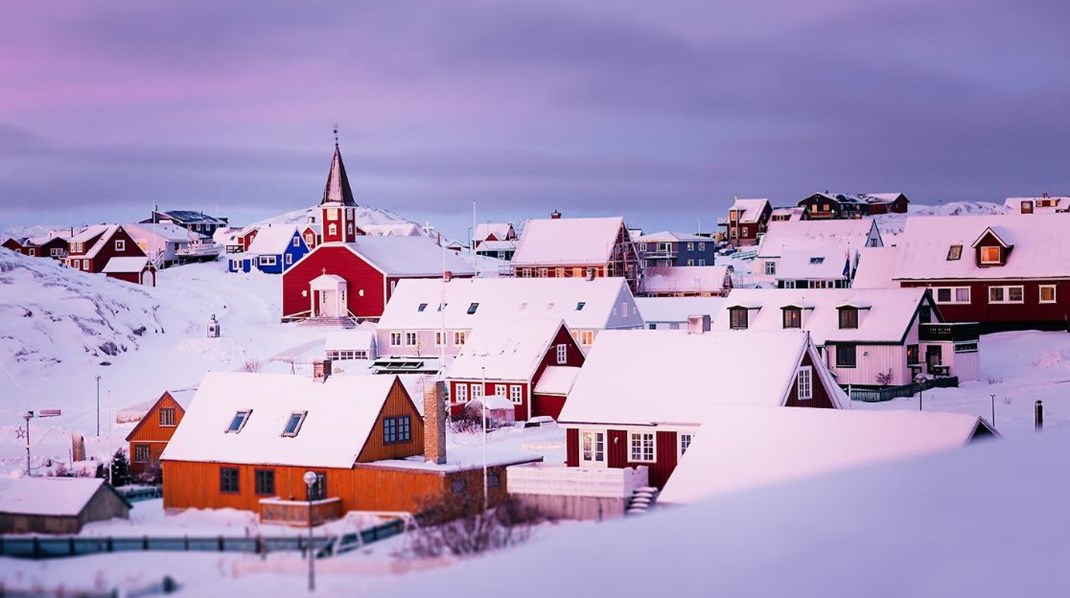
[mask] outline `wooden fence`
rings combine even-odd
[[[958,387],[959,382],[956,376],[926,379],[923,383],[913,383],[905,385],[876,388],[862,388],[854,387],[850,388],[850,399],[863,402],[882,402],[891,400],[895,398],[911,397],[920,392],[934,388]]]

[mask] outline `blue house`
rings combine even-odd
[[[710,266],[714,265],[715,245],[714,240],[706,237],[684,233],[666,231],[633,237],[639,257],[644,263],[644,267],[671,267]]]
[[[250,272],[254,269],[267,273],[276,274],[283,273],[310,251],[305,241],[300,234],[296,225],[270,225],[261,227],[248,250],[243,254],[231,254],[228,263],[228,272]]]

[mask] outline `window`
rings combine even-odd
[[[810,400],[813,398],[812,375],[812,368],[808,366],[799,367],[797,374],[797,396],[799,401]]]
[[[698,266],[706,266],[706,262],[705,258],[702,258],[698,259]]]
[[[628,317],[629,313],[629,310],[628,303],[625,302],[621,304],[621,313],[622,317]]]
[[[86,260],[82,260],[82,267],[83,271],[87,271],[90,270],[90,260],[88,259],[84,259]]]
[[[705,242],[700,242],[698,245],[699,252],[700,251],[705,251]]]
[[[408,346],[413,346],[417,345],[417,332],[405,332],[405,344]]]
[[[424,312],[428,305],[427,303],[422,303],[418,305],[417,311],[420,312]]]
[[[60,248],[54,248],[50,249],[50,256],[53,257],[61,257],[63,254],[63,250]]]
[[[523,402],[522,385],[510,385],[509,390],[509,397],[511,401],[515,404],[522,404]]]
[[[383,418],[384,444],[393,444],[411,442],[411,416],[397,416]]]
[[[151,460],[150,446],[146,444],[136,444],[134,447],[134,463],[147,463]]]
[[[1024,287],[1020,286],[993,286],[989,288],[989,303],[1024,303]]]
[[[308,411],[303,411],[301,412],[293,412],[290,416],[285,425],[282,434],[283,437],[296,437],[299,432]]]
[[[125,240],[115,240],[115,251],[125,251]]]
[[[532,277],[532,268],[528,267],[521,269],[521,277],[528,278]]]
[[[687,259],[686,262],[686,266],[694,266],[695,264],[693,259]]]
[[[466,480],[463,478],[456,478],[451,481],[451,492],[454,494],[461,494],[465,492],[466,486]]]
[[[959,343],[955,344],[954,349],[954,353],[972,353],[978,351],[978,342],[968,342],[966,343]]]
[[[583,431],[581,439],[581,460],[585,462],[605,462],[605,432]]]
[[[29,256],[32,257],[36,256],[36,249],[34,248],[29,248],[28,253]]]
[[[944,287],[936,289],[935,297],[937,303],[971,303],[970,287]]]
[[[438,331],[435,334],[435,346],[443,346],[446,342],[446,337],[444,332]]]
[[[694,251],[694,243],[692,242],[688,242],[687,245],[687,251]]]
[[[1025,200],[1027,201],[1021,201],[1021,214],[1032,214],[1034,205],[1032,201]]]
[[[469,315],[475,314],[479,306],[479,302],[474,302],[472,303],[471,303],[467,311]]]
[[[907,364],[920,364],[920,358],[919,345],[915,344],[910,344],[912,345],[907,345],[906,353],[907,357]]]
[[[484,394],[484,389],[482,383],[473,383],[471,386],[471,396],[472,400],[482,399]]]
[[[841,307],[839,310],[839,329],[858,329],[858,309],[854,307]]]
[[[593,340],[594,332],[589,330],[580,331],[580,340],[581,344],[585,346],[589,346],[593,344]]]
[[[647,251],[647,245],[645,242],[641,242],[639,245],[639,250],[643,252]]]
[[[309,500],[321,500],[325,499],[327,495],[326,478],[325,472],[315,472],[317,479],[309,492]]]
[[[299,238],[295,237],[292,240],[292,246],[296,248],[297,247],[299,247],[300,242]]]
[[[400,332],[390,332],[390,346],[401,346],[402,342],[402,336]]]
[[[247,422],[251,414],[251,410],[244,411],[237,411],[226,431],[228,433],[239,433]]]
[[[748,227],[745,226],[741,228],[741,236],[746,237],[748,234]]]
[[[220,492],[222,493],[235,494],[240,492],[239,481],[239,468],[221,467],[220,472]]]
[[[947,261],[955,261],[961,258],[962,249],[962,245],[951,245],[948,252],[947,257]]]
[[[1056,285],[1039,285],[1039,303],[1056,303]]]
[[[857,345],[853,344],[835,344],[836,352],[836,366],[842,368],[852,368],[856,367],[856,361]]]
[[[286,254],[285,257],[285,262],[288,266],[289,265],[293,263],[293,258],[292,254]]]
[[[259,256],[259,264],[263,266],[273,266],[277,264],[277,256],[272,255],[270,256]]]
[[[565,277],[565,268],[561,267],[557,267],[559,268],[555,268],[555,277],[561,278]]]
[[[577,302],[575,310],[578,311],[582,311],[586,304],[585,302]]]
[[[466,331],[455,331],[453,335],[453,344],[457,346],[461,346],[465,343],[466,335]]]
[[[999,264],[1001,261],[1001,254],[999,246],[982,246],[980,249],[980,260],[982,265],[987,264]]]
[[[487,473],[487,486],[490,488],[495,488],[500,486],[500,471],[491,471]]]
[[[629,444],[630,450],[630,462],[654,462],[656,457],[655,448],[655,433],[629,433],[630,440]]]
[[[679,456],[681,457],[685,454],[691,443],[693,438],[693,434],[689,433],[681,433],[678,435],[679,449]]]
[[[796,307],[787,307],[783,309],[783,328],[787,329],[792,328],[801,328],[801,309]]]
[[[159,425],[163,427],[171,427],[175,426],[175,408],[161,408],[159,412]]]
[[[338,235],[336,234],[338,234],[337,224],[331,222],[328,226],[328,235],[333,237]]]
[[[556,347],[556,362],[559,366],[567,363],[567,344],[558,344]]]
[[[468,390],[468,383],[455,383],[455,400],[457,404],[462,404],[467,402]]]
[[[824,257],[811,257],[808,262],[812,265],[819,265],[824,263]]]
[[[507,385],[503,384],[495,384],[495,395],[503,398],[507,396]]]
[[[743,307],[733,307],[729,308],[730,322],[730,329],[748,329],[748,310]]]
[[[444,303],[440,303],[437,309],[438,312],[441,312],[448,306],[448,302],[442,302]]]
[[[262,496],[271,496],[275,495],[275,470],[258,469],[254,471],[255,491],[256,494]]]
[[[932,322],[932,310],[928,305],[919,306],[917,313],[919,323],[924,324],[928,324]]]
[[[537,277],[539,277],[544,278],[548,276],[548,268],[543,267],[537,269]]]
[[[231,269],[236,271],[241,269],[241,261],[239,260],[231,260]]]

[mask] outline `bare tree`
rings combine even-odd
[[[547,521],[546,517],[534,508],[523,506],[514,499],[507,498],[495,508],[483,512],[481,499],[460,495],[454,495],[424,510],[419,518],[423,526],[413,532],[407,547],[395,555],[402,558],[433,558],[447,555],[460,556],[477,554],[522,543],[531,537],[535,525]]]

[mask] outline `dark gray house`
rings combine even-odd
[[[0,534],[27,533],[77,534],[86,523],[117,518],[129,519],[131,504],[111,486],[100,478],[25,477],[17,479],[0,478]]]

